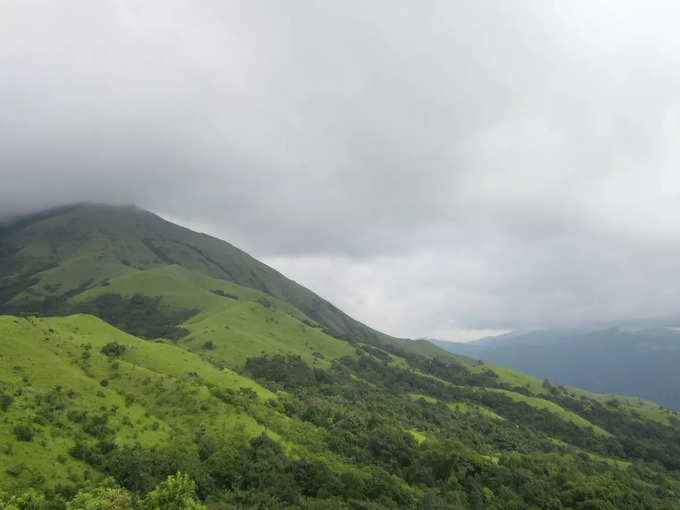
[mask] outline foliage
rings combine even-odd
[[[15,437],[20,441],[29,442],[33,440],[34,434],[33,430],[29,425],[23,424],[17,424],[13,429]]]
[[[49,504],[44,495],[33,489],[29,489],[21,495],[12,497],[4,507],[4,510],[49,510]]]
[[[100,352],[108,356],[115,357],[119,357],[124,354],[126,349],[125,345],[121,344],[117,342],[109,342],[101,348]]]
[[[4,392],[0,392],[0,410],[4,411],[8,411],[7,410],[14,400],[12,396]]]
[[[4,306],[60,315],[77,311],[94,313],[122,329],[159,341],[144,341],[90,315],[47,317],[0,317],[0,404],[6,401],[0,422],[0,482],[7,493],[0,506],[36,504],[40,510],[150,508],[208,508],[469,509],[676,509],[679,491],[680,426],[670,419],[655,419],[617,397],[617,405],[589,395],[454,356],[445,356],[424,342],[399,342],[351,321],[336,308],[230,247],[161,222],[155,217],[119,211],[116,223],[94,207],[87,218],[75,209],[0,234],[0,284]],[[18,441],[15,426],[29,427],[33,441]]]
[[[139,505],[142,510],[200,510],[205,509],[205,506],[197,501],[196,496],[196,486],[194,481],[189,477],[181,472],[175,475],[171,475],[156,488],[147,494],[145,498],[141,500]]]
[[[132,497],[129,492],[121,488],[103,487],[99,487],[92,490],[80,490],[75,497],[67,503],[66,510],[130,510],[133,508],[132,503]]]
[[[143,338],[157,338],[162,337],[172,339],[180,338],[188,333],[186,329],[176,326],[197,312],[193,310],[165,310],[160,305],[160,297],[154,298],[140,294],[136,294],[127,299],[117,294],[104,294],[91,301],[77,305],[75,311],[83,313],[90,313],[99,317],[122,330]]]

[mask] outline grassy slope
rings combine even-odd
[[[166,444],[170,437],[192,437],[198,429],[212,435],[245,441],[265,431],[284,446],[291,455],[312,459],[321,458],[336,471],[353,471],[361,475],[362,469],[345,463],[327,450],[321,432],[314,426],[278,413],[267,404],[275,395],[255,382],[228,369],[219,369],[194,354],[173,345],[142,340],[118,330],[97,318],[85,315],[53,318],[21,318],[0,315],[0,390],[14,396],[14,401],[7,411],[0,415],[0,464],[8,467],[0,471],[0,486],[10,492],[40,483],[39,477],[45,477],[49,486],[100,478],[92,469],[67,454],[78,438],[88,438],[79,425],[68,420],[68,412],[75,409],[108,416],[108,425],[116,431],[115,440],[119,445],[138,444],[149,446]],[[257,395],[244,412],[244,403],[229,404],[214,397],[210,388],[228,389],[239,394],[243,388],[250,388]],[[45,401],[57,386],[65,407],[47,420],[38,419],[42,412],[39,401]],[[103,345],[113,341],[126,345],[126,352],[116,360],[118,367],[110,359],[99,352]],[[16,442],[13,429],[19,423],[26,423],[36,432],[32,442]],[[134,403],[125,402],[129,395],[134,395]]]
[[[184,324],[191,332],[191,337],[179,341],[182,346],[234,368],[242,368],[246,358],[263,354],[290,353],[299,355],[311,364],[326,368],[329,360],[353,354],[353,348],[348,344],[329,336],[309,325],[315,322],[287,303],[260,291],[203,275],[173,264],[144,271],[133,270],[108,281],[109,285],[95,287],[74,297],[73,301],[82,301],[110,292],[130,296],[142,290],[148,296],[163,296],[163,302],[170,306],[199,309],[199,313]],[[571,393],[605,402],[614,399],[619,401],[621,410],[669,425],[668,412],[653,403],[643,399],[623,397],[615,395],[601,395],[574,388],[567,388]],[[539,397],[548,393],[541,380],[510,369],[485,363],[479,364],[471,363],[469,358],[460,357],[472,373],[481,373],[487,370],[493,371],[501,382],[529,390],[532,395]],[[545,409],[545,400],[524,399],[525,403]],[[206,340],[211,340],[216,346],[215,351],[205,351],[200,348]],[[240,298],[236,300],[216,295],[213,289]],[[516,401],[522,400],[523,395],[514,393]],[[399,363],[404,363],[400,357],[391,356]],[[570,413],[573,422],[578,417]]]
[[[487,408],[478,404],[462,402],[449,402],[445,404],[453,411],[466,414],[478,414],[495,419],[501,420],[505,419]],[[409,395],[411,399],[416,400],[422,399],[429,403],[436,403],[439,401],[432,397],[426,395],[411,393]]]
[[[27,267],[44,267],[48,262],[59,265],[37,273],[40,281],[16,297],[18,301],[59,294],[84,287],[70,299],[75,302],[110,293],[162,296],[164,306],[199,310],[184,325],[191,333],[176,345],[144,341],[128,335],[91,316],[38,319],[0,318],[0,382],[13,393],[21,392],[0,425],[0,445],[13,443],[12,426],[38,412],[34,397],[47,393],[57,385],[76,392],[75,404],[93,412],[118,407],[110,418],[117,432],[116,442],[149,445],[165,442],[171,434],[190,434],[202,426],[216,434],[252,437],[265,429],[294,455],[321,458],[336,471],[355,469],[329,454],[320,434],[312,425],[289,419],[263,404],[275,396],[261,386],[229,369],[241,369],[248,357],[269,353],[293,353],[324,369],[331,360],[354,353],[355,347],[322,332],[315,324],[333,325],[325,313],[342,318],[341,312],[320,305],[323,315],[308,307],[295,308],[303,297],[292,298],[286,292],[309,292],[298,286],[285,287],[286,278],[272,278],[287,290],[276,289],[271,282],[262,280],[270,272],[247,274],[249,257],[232,247],[234,274],[225,275],[224,265],[202,254],[222,241],[186,231],[145,212],[119,210],[127,235],[120,235],[115,226],[102,227],[99,208],[93,208],[90,217],[77,210],[48,218],[11,234],[15,242],[25,241],[20,254]],[[16,443],[12,452],[0,451],[3,466],[24,463],[28,466],[17,478],[1,471],[0,478],[10,490],[13,484],[30,485],[31,470],[46,472],[51,481],[82,479],[87,467],[65,454],[81,431],[61,415],[62,428],[48,424],[35,426],[38,433],[32,443]],[[540,380],[510,370],[455,356],[473,372],[493,371],[503,383],[528,389],[532,396],[496,389],[517,401],[548,410],[577,425],[592,426],[587,420],[540,397],[548,392]],[[250,413],[215,399],[208,389],[213,386],[235,390],[250,388],[258,395],[258,403]],[[668,424],[668,416],[652,404],[618,397],[621,410]],[[114,340],[128,347],[116,371],[99,351],[102,345]],[[408,347],[413,351],[436,357],[443,352],[429,343],[391,340],[387,342]],[[467,403],[449,402],[451,409],[488,415],[491,410]],[[178,229],[197,243],[198,251],[176,241]],[[605,401],[613,397],[580,392],[585,396]],[[135,404],[125,406],[125,395],[135,394]],[[91,355],[85,363],[81,357],[88,344]],[[206,350],[202,345],[210,339],[216,349]],[[157,236],[154,242],[147,241],[150,229]],[[420,442],[426,434],[410,431]],[[398,365],[404,365],[404,359],[391,355]],[[372,341],[378,338],[364,332],[363,338]],[[214,294],[215,289],[239,299]],[[125,417],[133,426],[122,426]],[[593,426],[604,437],[608,432]]]
[[[592,427],[596,433],[605,436],[611,436],[608,432],[603,429],[592,424],[585,419],[571,411],[567,410],[552,402],[539,397],[526,396],[518,393],[501,389],[489,388],[487,391],[499,392],[508,396],[517,402],[522,402],[539,409],[545,409],[556,414],[566,421],[569,421],[579,426],[586,427]]]
[[[671,425],[671,417],[673,413],[669,410],[663,408],[656,403],[637,397],[624,396],[613,394],[599,394],[572,387],[566,387],[567,392],[576,397],[584,397],[604,403],[609,403],[616,401],[617,409],[628,414],[639,417],[643,420],[653,420],[665,425]],[[486,363],[468,367],[472,373],[480,373],[486,370],[490,370],[497,374],[499,381],[514,386],[526,388],[533,395],[539,397],[546,395],[551,391],[543,387],[543,382],[539,379],[514,370]],[[519,401],[523,395],[517,393]],[[542,403],[537,407],[545,407]],[[531,405],[532,401],[525,402]]]
[[[173,307],[197,309],[198,313],[189,319],[184,325],[190,332],[190,336],[180,341],[181,345],[234,368],[242,368],[247,358],[266,354],[287,353],[299,355],[312,364],[327,367],[330,360],[352,354],[354,350],[350,344],[327,335],[310,319],[287,303],[256,290],[213,278],[173,265],[124,275],[110,280],[107,286],[93,288],[73,298],[77,301],[84,301],[106,293],[118,293],[128,297],[142,290],[148,296],[162,296],[164,305]],[[201,348],[206,341],[212,341],[216,349],[208,351]],[[224,297],[213,292],[217,290],[233,297]]]
[[[99,480],[102,476],[67,453],[79,437],[90,440],[79,425],[69,420],[68,413],[74,409],[107,415],[117,444],[165,445],[171,437],[192,437],[197,430],[204,430],[210,435],[244,441],[265,431],[284,446],[291,456],[322,461],[336,472],[351,471],[364,478],[371,475],[361,467],[349,463],[328,450],[323,430],[310,423],[286,416],[267,403],[278,396],[255,382],[226,368],[218,368],[203,358],[218,354],[213,350],[203,357],[171,343],[142,340],[118,330],[97,318],[87,315],[34,319],[0,316],[0,390],[13,394],[15,400],[6,413],[0,415],[0,464],[7,467],[0,471],[0,486],[9,492],[40,484],[39,476],[46,477],[48,486]],[[536,395],[530,397],[506,390],[480,389],[476,391],[499,391],[517,401],[555,413],[564,420],[588,427],[592,425],[584,419]],[[49,419],[36,424],[35,418],[42,416],[41,406],[36,398],[44,400],[58,385],[62,396],[74,391],[73,398],[64,398],[65,408]],[[243,388],[250,388],[257,396],[245,409],[242,403],[229,404],[215,398],[210,388],[228,389],[237,393]],[[445,402],[453,412],[504,420],[485,406],[468,402]],[[29,423],[36,433],[32,442],[16,442],[12,430],[17,423]],[[114,362],[99,352],[102,346],[113,341],[127,346],[124,354]],[[236,314],[260,304],[237,300],[228,310]],[[327,353],[330,345],[348,348],[348,344],[329,337],[322,340]],[[419,443],[428,439],[428,431],[407,429]],[[410,399],[437,403],[436,399],[427,395],[411,394]],[[312,332],[318,332],[286,314],[282,314],[294,327],[305,326]],[[218,312],[192,324],[203,328],[204,321],[222,317]],[[600,456],[603,461],[625,468],[627,463]],[[595,432],[605,436],[607,432],[593,426]],[[488,462],[494,462],[494,453],[485,456]],[[125,402],[129,395],[134,395],[134,402]],[[269,307],[264,313],[276,313]],[[599,458],[595,454],[584,452],[593,458]]]

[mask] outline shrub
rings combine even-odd
[[[17,439],[20,441],[31,442],[34,436],[34,433],[30,426],[22,424],[19,424],[14,427],[13,431]]]
[[[162,482],[142,500],[140,502],[140,507],[144,510],[204,510],[205,506],[196,500],[196,484],[189,476],[182,473],[177,473],[176,475],[172,475]]]
[[[103,346],[100,352],[108,356],[113,357],[119,357],[123,355],[126,350],[126,346],[118,343],[119,342],[110,342]]]
[[[105,488],[101,487],[90,491],[81,490],[72,501],[67,504],[67,510],[127,510],[132,509],[132,498],[129,492],[124,489],[118,488]]]
[[[10,395],[5,393],[1,393],[3,394],[0,394],[0,408],[3,412],[7,410],[12,403],[14,398]]]

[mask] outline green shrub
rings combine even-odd
[[[110,342],[103,346],[100,352],[108,356],[113,357],[119,357],[123,355],[126,350],[126,346],[118,343],[119,342]]]
[[[0,408],[3,412],[7,410],[12,403],[14,398],[10,395],[6,393],[2,393],[1,395],[0,393]]]
[[[198,501],[196,497],[196,484],[189,476],[182,473],[177,473],[176,475],[172,475],[162,482],[141,501],[139,506],[143,510],[204,510],[205,506]]]
[[[34,433],[30,426],[22,424],[19,424],[14,427],[13,431],[17,439],[20,441],[28,442],[32,441],[34,437]]]

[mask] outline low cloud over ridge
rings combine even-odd
[[[680,210],[678,177],[680,120],[680,8],[671,3],[428,2],[337,2],[333,4],[260,2],[77,2],[66,7],[46,2],[7,1],[0,8],[0,169],[0,216],[81,200],[133,203],[229,240],[325,296],[354,316],[394,335],[458,337],[462,330],[523,328],[601,319],[676,314],[679,310]]]

